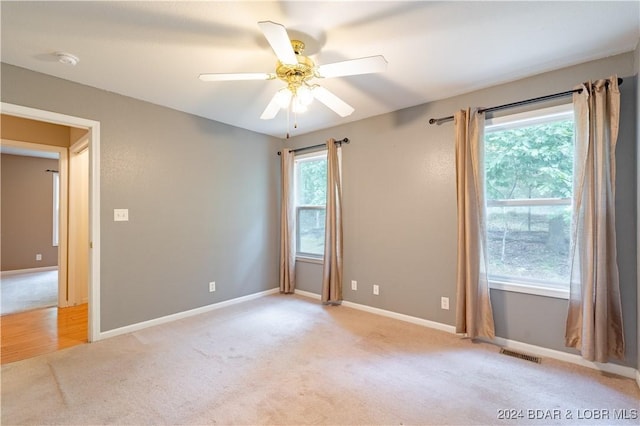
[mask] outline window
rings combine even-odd
[[[326,151],[305,154],[296,156],[294,163],[294,170],[295,178],[294,182],[295,192],[296,226],[296,238],[297,256],[315,258],[322,258],[324,253],[325,223],[327,173],[327,155]]]
[[[568,104],[500,118],[487,121],[485,129],[485,175],[488,272],[491,287],[556,297],[567,297],[568,292],[570,267],[569,262],[572,192],[573,181],[574,125],[572,105]]]
[[[60,178],[58,172],[52,172],[53,180],[53,228],[52,245],[56,248],[59,244],[59,225],[60,205],[59,201],[60,195]]]

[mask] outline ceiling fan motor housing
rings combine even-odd
[[[305,46],[304,43],[298,40],[292,40],[291,43],[297,58],[298,62],[297,64],[284,64],[278,60],[276,71],[277,77],[287,83],[288,87],[294,90],[315,76],[315,71],[316,65],[309,57],[302,55]]]

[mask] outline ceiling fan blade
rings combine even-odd
[[[273,119],[277,114],[281,107],[280,106],[277,99],[278,95],[277,91],[276,93],[272,98],[260,117],[260,118],[264,120]]]
[[[387,61],[382,55],[367,57],[322,65],[318,67],[318,73],[320,77],[328,78],[362,74],[375,73],[385,71],[387,67]]]
[[[298,62],[285,27],[283,25],[269,21],[257,22],[263,32],[265,37],[271,46],[275,54],[283,64],[292,65],[297,65]]]
[[[212,81],[232,81],[255,80],[268,80],[274,78],[273,74],[265,73],[207,73],[198,75],[200,80],[209,82]]]
[[[316,86],[312,91],[315,98],[322,103],[342,117],[349,116],[355,109],[349,105],[328,90],[320,86]]]

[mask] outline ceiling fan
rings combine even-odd
[[[380,55],[349,60],[322,65],[315,64],[313,60],[302,54],[305,46],[303,42],[298,40],[290,40],[286,29],[283,25],[269,21],[262,21],[257,23],[278,59],[275,72],[271,73],[207,73],[199,75],[199,79],[203,81],[273,80],[277,78],[285,82],[287,86],[277,91],[261,115],[260,119],[273,119],[282,108],[295,113],[303,113],[314,98],[342,117],[346,117],[353,112],[354,108],[325,88],[317,84],[312,80],[319,79],[380,72],[386,70],[387,62],[384,57]]]

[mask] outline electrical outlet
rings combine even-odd
[[[210,282],[209,285],[209,292],[215,292],[216,288],[216,286],[215,282]]]
[[[36,254],[36,261],[41,261],[42,259],[42,254]]]
[[[353,291],[357,291],[357,281],[353,280],[351,282],[351,288]]]
[[[445,310],[449,310],[449,298],[447,297],[441,297],[441,309]]]
[[[377,285],[373,285],[373,294],[375,295],[379,295],[379,286]]]

